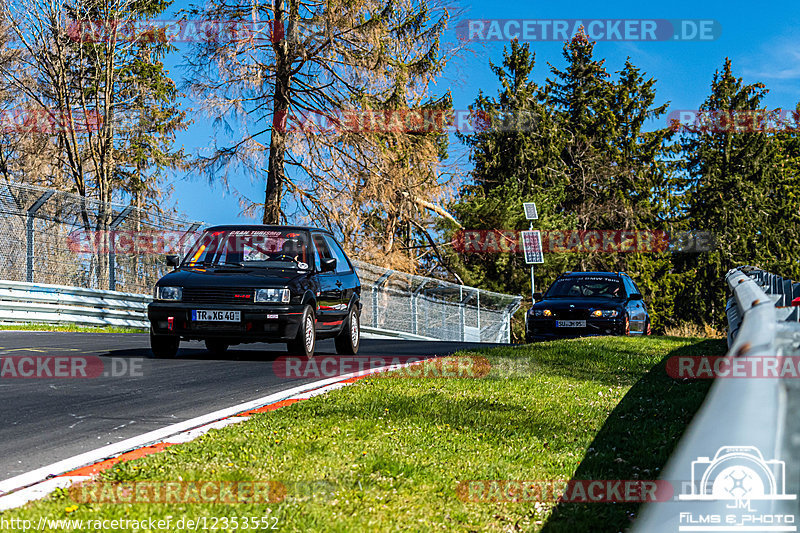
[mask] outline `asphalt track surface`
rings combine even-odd
[[[177,358],[168,360],[152,359],[147,334],[124,334],[0,331],[0,359],[9,356],[95,356],[101,359],[104,372],[112,375],[81,379],[32,378],[24,379],[0,377],[0,480],[14,476],[93,449],[218,410],[320,379],[277,376],[272,366],[276,358],[287,355],[282,344],[249,344],[232,347],[224,357],[213,357],[200,342],[183,342]],[[444,355],[463,349],[486,348],[487,344],[362,339],[359,356],[426,356]],[[333,340],[318,343],[317,356],[335,355]]]

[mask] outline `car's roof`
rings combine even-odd
[[[279,225],[235,224],[233,225],[223,225],[213,226],[206,228],[206,231],[232,231],[251,230],[255,231],[272,230],[314,231],[318,231],[327,233],[331,233],[329,231],[317,227],[293,225]]]

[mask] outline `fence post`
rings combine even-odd
[[[466,340],[465,337],[465,308],[463,292],[463,285],[459,285],[459,312],[460,334],[460,338],[462,342]]]
[[[31,206],[26,213],[26,251],[27,255],[26,266],[26,282],[34,282],[33,268],[34,260],[34,217],[37,212],[49,199],[55,193],[52,189],[42,194]]]
[[[377,300],[378,290],[392,274],[395,271],[387,270],[375,283],[372,288],[373,320],[373,327],[378,327],[379,321],[379,313],[378,304]]]
[[[418,334],[418,319],[419,309],[418,298],[420,293],[428,283],[428,280],[424,280],[418,288],[412,292],[411,300],[412,316],[412,334]]]
[[[481,316],[480,313],[480,290],[476,289],[477,305],[477,320],[478,338],[478,342],[482,342]]]
[[[130,205],[126,207],[114,218],[109,226],[109,249],[108,253],[109,265],[109,290],[116,290],[115,255],[115,239],[114,232],[117,228],[127,217],[134,208]]]

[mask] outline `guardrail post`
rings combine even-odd
[[[115,240],[114,232],[117,228],[127,217],[133,209],[133,206],[129,205],[122,210],[113,220],[109,226],[109,249],[108,253],[109,267],[109,290],[116,290],[116,280],[115,249]]]
[[[26,253],[27,257],[26,264],[26,282],[34,282],[33,268],[34,260],[34,217],[37,212],[49,199],[56,191],[50,190],[42,194],[31,206],[26,213]]]

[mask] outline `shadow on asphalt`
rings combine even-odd
[[[415,341],[372,339],[363,339],[358,356],[363,357],[419,356],[423,357],[448,355],[461,350],[478,351],[505,345],[497,344],[461,342]],[[182,342],[177,355],[173,360],[228,361],[273,361],[279,357],[290,355],[283,343],[257,343],[236,345],[229,348],[223,356],[214,355],[207,350],[201,341]],[[139,358],[143,357],[157,360],[148,347],[110,350],[100,357]],[[314,357],[338,356],[332,339],[326,339],[319,342]]]
[[[706,356],[725,355],[725,340],[707,340],[672,351],[634,385],[611,413],[591,444],[572,479],[577,480],[656,480],[687,427],[702,404],[713,380],[675,380],[666,374],[666,360],[674,356]],[[618,532],[628,529],[638,513],[639,503],[562,503],[556,505],[541,533],[556,533],[581,531],[604,532]]]

